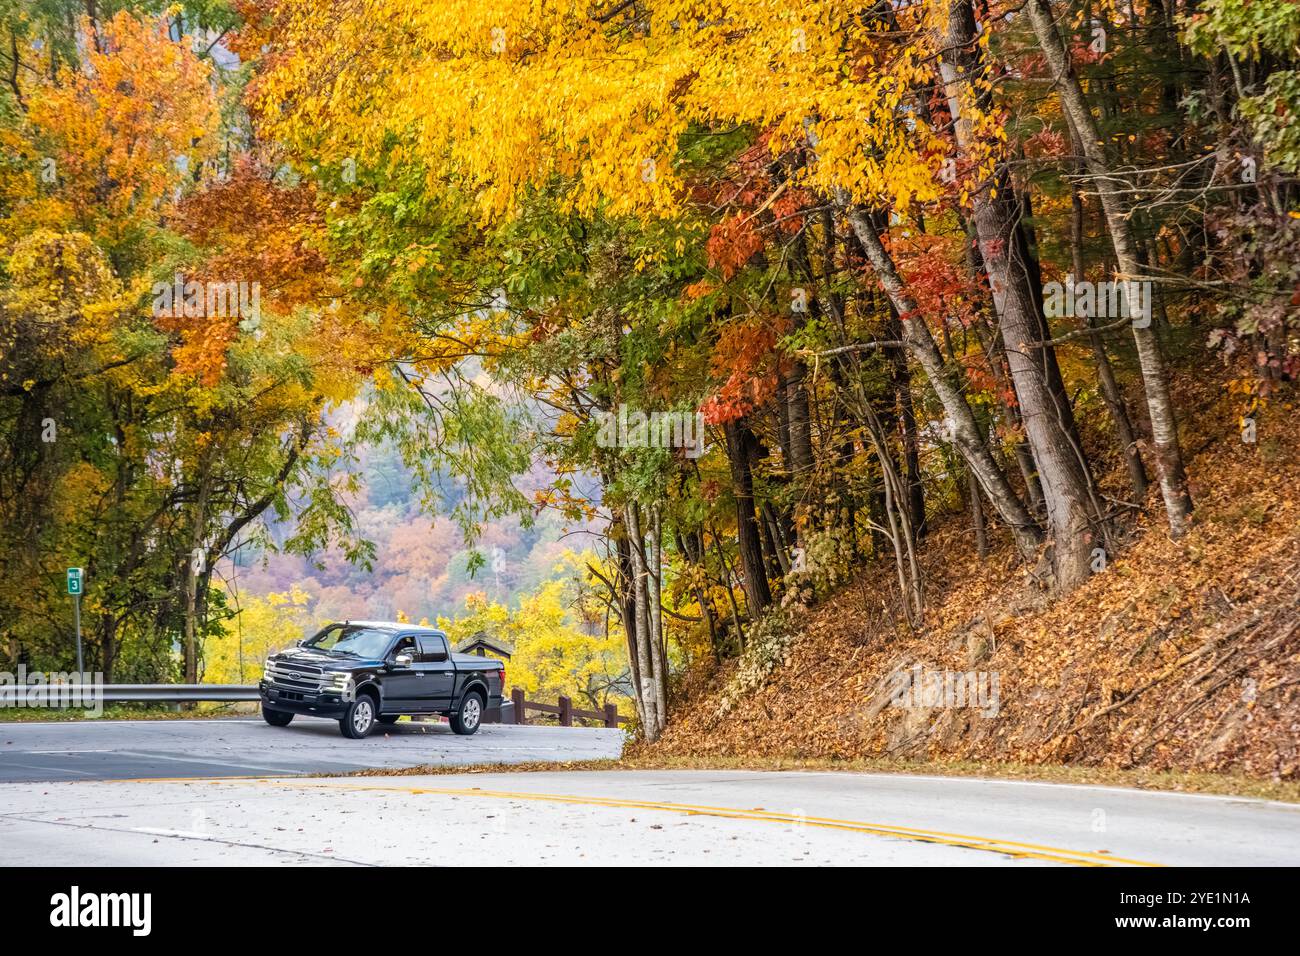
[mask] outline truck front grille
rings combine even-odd
[[[278,687],[296,691],[316,693],[324,686],[323,669],[307,665],[289,664],[273,661],[267,663],[265,670],[266,679]]]

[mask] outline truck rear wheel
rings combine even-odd
[[[347,737],[354,739],[361,739],[366,737],[374,727],[376,720],[376,707],[375,700],[368,694],[358,694],[354,700],[350,703],[339,723],[342,734]]]
[[[459,735],[471,735],[477,732],[481,723],[483,711],[483,699],[477,691],[472,691],[464,695],[460,706],[450,719],[450,724],[454,732]]]
[[[261,705],[261,713],[265,721],[270,725],[280,727],[286,726],[292,721],[294,714],[290,712],[272,709],[263,704]]]

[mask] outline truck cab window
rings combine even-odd
[[[303,645],[318,650],[363,657],[378,657],[389,639],[389,632],[373,628],[346,624],[327,627]]]
[[[390,660],[394,660],[398,654],[409,654],[416,660],[416,643],[414,638],[410,636],[404,636],[398,640],[390,652],[388,656]]]
[[[422,635],[418,637],[420,655],[417,660],[424,663],[434,663],[444,661],[448,658],[448,650],[445,638],[440,635]]]

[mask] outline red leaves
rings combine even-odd
[[[184,278],[204,283],[231,284],[259,288],[259,306],[285,311],[295,305],[320,303],[330,277],[323,257],[311,247],[311,240],[324,229],[313,190],[305,186],[287,188],[272,182],[268,171],[246,157],[237,162],[230,178],[212,183],[182,201],[179,221],[187,237],[205,253],[202,263],[187,270]],[[195,374],[206,385],[214,385],[224,370],[227,350],[237,336],[240,316],[227,307],[221,313],[187,317],[182,314],[156,317],[159,327],[181,339],[173,353],[178,374]]]
[[[1099,63],[1106,58],[1106,53],[1094,49],[1092,44],[1088,39],[1084,38],[1073,41],[1070,47],[1070,56],[1075,66]]]
[[[813,205],[811,196],[803,190],[795,189],[783,194],[773,201],[770,208],[776,222],[778,229],[788,235],[796,235],[804,225],[804,217],[800,215],[801,211]]]
[[[748,319],[734,322],[724,328],[710,358],[711,369],[717,377],[726,376],[723,386],[704,402],[701,409],[707,423],[714,425],[736,420],[770,399],[778,386],[776,344],[780,332],[770,320]]]
[[[709,267],[718,269],[725,280],[732,278],[763,246],[763,238],[757,233],[749,219],[737,216],[724,220],[713,227],[706,244]]]
[[[1062,134],[1050,128],[1045,128],[1025,139],[1024,144],[1024,149],[1027,156],[1035,158],[1044,157],[1055,158],[1067,155],[1070,151]]]
[[[306,185],[288,189],[271,181],[268,172],[247,159],[239,162],[228,180],[215,183],[185,200],[182,219],[188,237],[209,252],[207,271],[215,277],[258,280],[265,290],[275,290],[287,304],[318,301],[319,285],[327,271],[324,259],[307,244],[323,227],[314,191]]]
[[[1016,396],[1007,379],[996,376],[989,364],[987,357],[983,353],[973,352],[962,357],[962,363],[966,371],[966,376],[972,391],[998,396],[1001,403],[1009,407],[1016,407],[1018,403]]]
[[[951,317],[967,327],[974,319],[977,288],[960,260],[964,252],[959,245],[963,240],[921,236],[912,241],[891,243],[891,251],[903,273],[921,315],[937,318]]]

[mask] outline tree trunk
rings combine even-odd
[[[688,566],[687,571],[693,592],[705,621],[709,636],[711,654],[715,664],[721,661],[721,650],[719,642],[717,615],[711,599],[707,593],[702,539],[697,536],[697,532],[689,532],[684,535],[679,529],[675,534],[678,549]]]
[[[919,441],[911,389],[911,377],[904,350],[896,347],[885,349],[891,370],[891,376],[899,417],[899,423],[903,449],[903,460],[907,490],[907,506],[913,531],[917,539],[924,537],[926,530],[926,518],[924,492],[920,471]],[[901,325],[891,305],[890,315],[886,327],[886,336],[891,339],[901,339]]]
[[[1120,446],[1136,500],[1139,504],[1145,500],[1149,484],[1123,395],[1118,385],[1111,362],[1101,335],[1094,332],[1089,338],[1097,370],[1099,387],[1115,427],[1117,440]],[[1085,214],[1082,194],[1077,183],[1072,181],[1070,185],[1071,193],[1071,250],[1073,275],[1081,280],[1085,274],[1085,265],[1083,255]],[[1081,147],[1077,133],[1071,124],[1070,131],[1076,154],[1081,155]],[[1095,319],[1091,315],[1086,319],[1090,326],[1095,325]]]
[[[1024,484],[1028,508],[1036,517],[1045,513],[1043,495],[1032,453],[1025,438],[1019,410],[1008,397],[1013,392],[1000,331],[983,320],[982,316],[973,326],[996,384],[996,403],[1003,425],[1011,434],[1012,453]],[[969,272],[976,279],[986,272],[974,225],[963,221],[963,229],[968,239],[966,247]]]
[[[646,532],[648,565],[647,584],[647,615],[649,627],[649,654],[652,667],[652,676],[655,686],[655,704],[657,732],[661,733],[667,722],[667,660],[662,618],[662,518],[660,506],[656,503],[648,508],[648,527]]]
[[[814,465],[810,404],[806,386],[807,372],[804,362],[796,356],[792,359],[786,385],[785,396],[788,406],[788,420],[791,461],[798,492],[795,508],[795,528],[799,544],[804,540],[807,506],[803,503],[811,498],[809,485]],[[820,297],[815,291],[816,278],[813,272],[807,241],[806,224],[792,239],[787,269],[792,282],[804,284],[802,308],[792,308],[793,332],[798,333],[810,320],[819,321],[824,313]]]
[[[798,479],[806,479],[812,469],[813,461],[809,402],[805,386],[806,370],[803,361],[796,359],[791,362],[786,379],[784,397],[788,406],[788,416],[789,440],[792,470]]]
[[[849,204],[846,208],[848,220],[881,284],[899,314],[905,344],[925,373],[943,407],[954,444],[975,474],[1002,519],[1012,532],[1019,551],[1026,560],[1034,561],[1043,538],[1040,530],[999,467],[981,436],[974,416],[960,388],[950,377],[931,334],[869,217],[858,207]]]
[[[976,542],[977,557],[984,558],[988,553],[987,535],[980,494],[980,488],[972,473],[967,468],[967,492]]]
[[[911,524],[904,498],[906,487],[891,454],[888,437],[878,417],[858,384],[855,391],[862,416],[881,468],[884,500],[883,511],[888,525],[881,530],[888,535],[894,553],[896,574],[907,623],[914,628],[921,624],[924,611],[924,603],[922,577],[915,550],[915,534]]]
[[[118,620],[112,611],[104,611],[101,616],[100,639],[101,665],[100,669],[103,676],[103,683],[108,684],[113,683],[113,670],[116,660]]]
[[[710,525],[710,532],[722,571],[724,587],[732,613],[732,623],[736,636],[739,649],[743,652],[745,645],[745,635],[741,620],[740,611],[736,601],[732,582],[735,576],[731,565],[727,558],[719,536],[714,528]]]
[[[644,738],[648,741],[655,741],[662,730],[661,715],[661,704],[658,699],[659,684],[655,676],[655,665],[652,659],[652,625],[649,609],[650,590],[646,562],[645,542],[640,519],[639,507],[633,500],[625,505],[624,512],[632,574],[634,648],[638,683],[638,702]]]
[[[1061,98],[1063,110],[1078,132],[1088,170],[1099,195],[1122,279],[1135,280],[1142,274],[1126,202],[1111,171],[1098,128],[1068,54],[1055,25],[1049,0],[1027,0],[1025,9]],[[1186,533],[1192,508],[1173,405],[1169,393],[1167,373],[1157,338],[1151,328],[1132,325],[1148,405],[1154,454],[1171,534],[1175,539]]]
[[[1040,312],[1041,290],[1034,287],[1033,274],[1027,262],[1028,245],[1019,226],[1020,210],[1004,165],[999,163],[988,181],[976,184],[971,196],[979,245],[987,273],[1021,415],[1042,485],[1050,537],[1054,586],[1059,593],[1068,592],[1089,577],[1093,542],[1103,518],[1091,507],[1090,477],[1051,345],[1044,344],[1044,321]],[[975,25],[970,0],[950,0],[946,32],[941,47],[947,52],[940,65],[959,148],[972,160],[975,153],[975,132],[968,112],[979,109],[983,98],[973,92],[982,71],[975,45]]]
[[[750,619],[756,621],[772,602],[772,598],[765,570],[761,538],[756,518],[749,447],[753,437],[744,419],[725,423],[724,430],[733,479],[733,494],[736,502],[738,546]]]
[[[637,606],[635,586],[636,573],[632,558],[630,535],[628,531],[627,512],[625,508],[622,514],[617,515],[616,523],[621,526],[621,533],[616,533],[620,587],[619,600],[619,609],[624,631],[631,674],[634,700],[639,720],[644,728],[647,724],[641,685],[641,668],[636,633]]]
[[[200,459],[197,497],[192,513],[193,519],[188,552],[184,557],[184,641],[183,650],[185,683],[195,684],[199,681],[197,655],[198,651],[198,622],[199,608],[198,589],[200,580],[203,576],[200,562],[206,563],[208,556],[205,549],[204,534],[207,522],[207,508],[211,482],[207,456]]]

